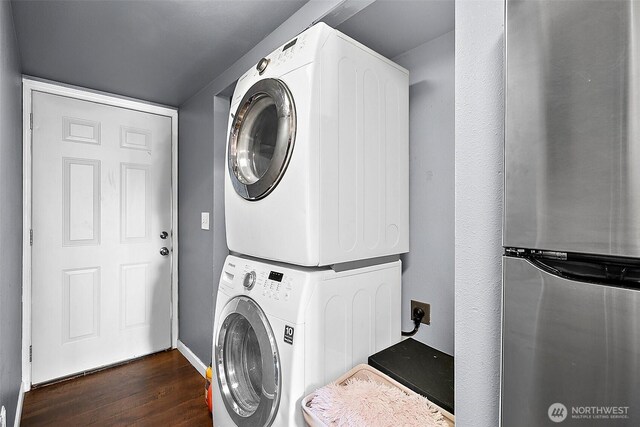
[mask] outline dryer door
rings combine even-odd
[[[238,296],[229,301],[221,314],[221,324],[215,347],[215,362],[221,394],[227,411],[237,426],[268,426],[272,424],[280,401],[281,375],[280,362],[278,350],[273,332],[263,311],[253,300],[245,296]]]
[[[228,153],[228,167],[231,180],[237,193],[247,200],[257,200],[266,196],[277,186],[287,167],[295,143],[296,123],[295,106],[290,92],[285,84],[277,79],[268,78],[258,81],[247,91],[235,114],[230,131]]]

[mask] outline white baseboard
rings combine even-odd
[[[26,383],[22,382],[20,387],[14,422],[14,427],[20,427],[21,417],[24,399],[25,391],[25,384]]]
[[[178,339],[177,344],[177,350],[181,353],[204,378],[206,374],[206,369],[207,367],[188,347]]]

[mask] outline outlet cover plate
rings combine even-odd
[[[425,313],[425,314],[421,322],[421,323],[425,324],[430,325],[430,304],[425,303],[413,300],[411,300],[411,307],[410,316],[412,319],[414,309],[418,307],[422,308]]]

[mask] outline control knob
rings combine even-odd
[[[258,63],[256,67],[256,68],[261,76],[262,75],[266,69],[270,61],[270,59],[266,58],[262,58]]]
[[[245,274],[243,281],[243,286],[246,290],[250,290],[254,287],[256,280],[256,275],[255,271],[251,271],[251,272]]]

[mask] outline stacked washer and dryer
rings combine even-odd
[[[398,255],[409,250],[408,185],[408,71],[321,22],[311,27],[263,59],[239,79],[231,103],[225,184],[225,213],[227,240],[231,255],[226,259],[219,285],[214,323],[213,361],[217,378],[214,382],[214,426],[302,426],[300,402],[305,395],[336,378],[358,363],[365,363],[369,355],[400,341],[401,265]]]

